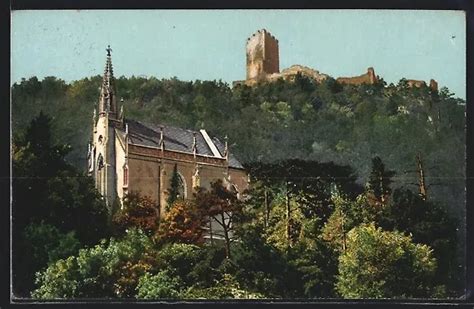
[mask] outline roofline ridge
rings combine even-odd
[[[169,127],[167,128],[172,128],[190,132],[191,133],[199,133],[199,130],[195,130],[174,125],[170,125],[161,123],[155,123],[144,121],[137,120],[133,119],[127,119],[127,121],[133,120],[131,121],[133,121],[141,124],[147,126],[156,127],[163,126],[164,128]]]

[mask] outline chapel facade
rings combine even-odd
[[[229,150],[226,138],[223,143],[217,137],[212,137],[203,129],[197,131],[165,125],[158,123],[151,124],[125,118],[123,114],[123,104],[120,112],[117,108],[117,94],[111,58],[111,51],[110,46],[107,50],[106,64],[102,82],[99,100],[97,106],[97,113],[94,109],[92,140],[88,148],[88,172],[94,178],[97,189],[102,194],[111,213],[113,205],[122,205],[123,198],[130,192],[137,192],[144,196],[148,196],[158,204],[160,218],[164,215],[166,211],[168,192],[175,167],[179,176],[180,182],[179,194],[181,198],[191,198],[196,187],[210,188],[210,184],[220,179],[227,188],[239,194],[248,187],[248,176],[242,165]]]

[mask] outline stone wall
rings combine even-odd
[[[411,79],[407,80],[407,86],[410,88],[414,88],[427,87],[427,85],[425,81],[421,80],[416,80]],[[433,91],[438,91],[438,84],[436,80],[432,79],[430,81],[429,88]]]
[[[373,68],[370,67],[367,69],[367,73],[364,74],[359,76],[353,77],[341,77],[337,78],[337,82],[343,84],[357,85],[366,84],[375,84],[378,80]]]
[[[287,81],[294,81],[297,75],[299,74],[313,80],[317,82],[321,82],[329,77],[329,76],[318,71],[305,66],[297,65],[293,65],[290,67],[285,69],[280,73],[275,73],[268,76],[267,79],[269,81],[275,81],[281,78]]]
[[[129,155],[128,159],[129,177],[128,192],[137,191],[142,195],[148,196],[160,205],[160,215],[164,214],[166,210],[166,202],[168,197],[167,190],[169,190],[175,164],[178,172],[184,182],[185,194],[185,198],[192,198],[194,192],[194,188],[198,183],[200,187],[209,189],[211,183],[219,179],[223,180],[226,177],[234,184],[239,192],[243,192],[248,186],[247,177],[247,173],[243,170],[228,168],[225,160],[221,159],[211,158],[218,160],[217,165],[209,162],[208,158],[198,156],[195,158],[186,154],[168,151],[161,152],[158,148],[155,152],[150,152],[148,148],[140,147],[133,145],[129,145]]]
[[[430,81],[430,89],[434,91],[438,91],[438,84],[436,80],[432,79]]]
[[[426,82],[421,80],[415,80],[409,79],[411,80],[407,80],[407,86],[410,88],[419,88],[425,86],[426,88]]]

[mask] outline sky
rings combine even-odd
[[[107,44],[111,46],[115,76],[154,76],[158,79],[176,77],[181,80],[223,80],[231,85],[232,81],[245,79],[246,71],[245,47],[246,39],[259,29],[266,29],[279,40],[280,70],[295,64],[307,66],[334,77],[359,75],[365,73],[368,67],[374,67],[376,73],[388,83],[396,83],[402,78],[428,81],[432,78],[438,81],[439,87],[447,86],[457,97],[466,98],[466,37],[465,14],[459,11],[325,10],[63,10],[42,10],[38,11],[16,11],[12,12],[11,59],[11,84],[18,82],[21,78],[55,76],[68,82],[104,73]]]

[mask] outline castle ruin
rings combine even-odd
[[[253,86],[262,82],[273,82],[279,79],[282,79],[288,81],[294,81],[297,75],[299,74],[315,80],[319,82],[327,78],[328,76],[319,72],[319,71],[300,65],[295,65],[285,69],[280,72],[279,65],[279,49],[278,40],[269,32],[265,29],[259,30],[247,39],[246,48],[246,80],[242,81],[234,81],[233,86],[244,84],[248,86]]]
[[[354,77],[340,77],[336,79],[337,82],[341,84],[359,85],[362,84],[374,84],[378,82],[378,79],[373,68],[369,67],[367,70],[367,73]]]
[[[264,29],[258,31],[248,38],[246,44],[246,80],[234,81],[233,86],[243,85],[254,86],[260,83],[269,82],[274,82],[280,79],[287,81],[293,82],[298,75],[306,77],[320,83],[330,76],[322,73],[314,69],[300,65],[293,65],[288,68],[284,69],[280,72],[279,63],[279,42],[272,34]],[[371,85],[376,84],[379,80],[373,67],[369,67],[366,73],[358,76],[350,77],[340,77],[335,80],[340,84],[353,85],[357,85],[366,84]],[[408,87],[418,87],[426,86],[426,82],[419,80],[407,80]],[[438,83],[432,78],[429,85],[431,90],[438,91]]]
[[[407,80],[407,86],[410,88],[414,88],[427,87],[427,85],[425,81],[421,80],[414,80],[411,79]],[[432,79],[430,81],[429,88],[433,91],[438,91],[438,84],[436,80]]]

